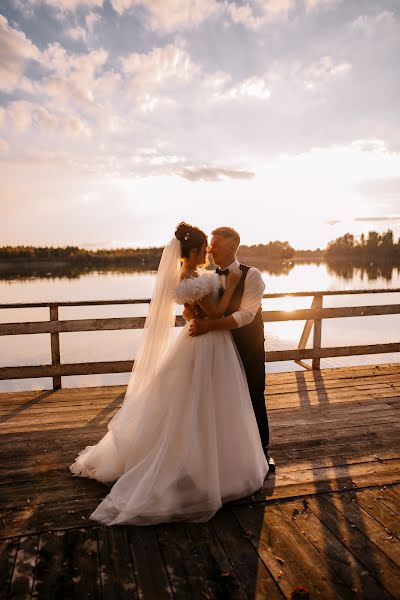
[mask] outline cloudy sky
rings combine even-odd
[[[0,21],[0,157],[2,186],[0,200],[0,244],[75,245],[91,248],[160,245],[172,237],[175,224],[185,219],[209,231],[217,225],[232,225],[240,230],[244,244],[286,239],[297,248],[315,248],[344,233],[392,230],[400,236],[400,2],[394,0],[3,0]]]

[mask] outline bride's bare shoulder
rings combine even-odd
[[[196,278],[199,276],[197,272],[181,271],[179,277],[179,281],[183,281],[183,280]]]

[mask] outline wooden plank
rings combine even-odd
[[[368,600],[390,600],[391,597],[365,568],[352,553],[330,530],[318,517],[315,513],[308,509],[307,501],[294,503],[283,503],[282,508],[286,514],[297,526],[302,535],[315,547],[328,564],[332,579],[337,575],[349,587],[355,596]],[[343,518],[338,516],[338,521]]]
[[[59,368],[60,362],[60,353],[59,332],[51,332],[51,349],[52,365]],[[58,308],[57,304],[52,303],[50,306],[50,322],[57,322],[59,318],[58,312]],[[61,376],[56,374],[53,378],[53,390],[61,389]]]
[[[139,598],[156,598],[160,600],[169,599],[173,598],[171,587],[158,543],[154,527],[129,526],[125,526],[130,554],[133,565],[138,593]]]
[[[351,406],[372,404],[371,400],[380,405],[387,404],[398,403],[400,399],[400,386],[391,384],[387,385],[382,384],[375,386],[358,386],[329,390],[305,390],[298,393],[290,392],[274,396],[272,394],[265,399],[268,406],[295,408],[300,404],[303,411],[318,406],[325,409],[330,409],[329,404],[333,405],[346,402]],[[346,410],[346,406],[332,406],[332,408]]]
[[[256,506],[251,510],[244,508],[234,508],[233,511],[241,526],[249,538],[279,587],[286,598],[290,598],[293,589],[298,586],[304,587],[310,591],[311,597],[320,597],[326,599],[338,600],[337,598],[350,599],[354,598],[353,593],[338,577],[332,578],[329,567],[324,559],[312,545],[307,542],[297,528],[285,515],[280,506],[267,505],[263,507]]]
[[[382,304],[380,305],[358,306],[338,307],[314,309],[297,309],[288,311],[286,310],[271,310],[262,312],[264,322],[274,322],[300,320],[337,318],[384,315],[400,314],[400,304]]]
[[[322,318],[314,318],[313,333],[313,349],[321,349],[322,329]],[[323,296],[314,296],[315,304],[315,309],[319,310],[323,308]],[[320,358],[314,357],[312,360],[312,370],[320,370]]]
[[[102,484],[93,480],[82,478],[78,481],[65,477],[63,471],[55,471],[52,476],[32,477],[22,481],[18,481],[10,477],[8,482],[2,483],[0,489],[0,510],[4,512],[6,509],[19,508],[34,509],[35,506],[55,502],[70,501],[72,497],[75,501],[80,498],[84,501],[91,499],[94,506],[104,494],[105,489]]]
[[[268,362],[320,358],[338,357],[353,356],[371,354],[394,353],[400,352],[400,342],[387,343],[366,345],[357,345],[330,347],[280,350],[265,351],[265,361]]]
[[[6,598],[7,596],[14,568],[16,556],[19,548],[19,538],[15,536],[15,538],[0,540],[0,598]]]
[[[328,435],[326,429],[319,425],[315,425],[315,430],[311,430],[305,426],[298,427],[293,433],[289,427],[280,427],[274,429],[275,433],[273,443],[279,446],[283,443],[283,448],[288,448],[288,436],[293,434],[292,443],[292,447],[302,444],[304,446],[308,446],[310,442],[314,442],[323,447],[325,444],[340,443],[356,444],[356,440],[352,437],[351,428],[342,423],[336,424],[333,422]],[[353,435],[366,435],[369,431],[375,439],[381,439],[381,436],[387,432],[388,439],[398,441],[400,434],[400,426],[398,423],[392,424],[388,420],[382,419],[381,420],[375,419],[371,425],[365,424],[360,424],[353,428]]]
[[[267,383],[265,391],[265,395],[272,394],[285,394],[291,392],[298,392],[312,390],[323,389],[329,391],[336,389],[350,389],[354,387],[365,389],[382,385],[400,384],[400,373],[392,373],[368,376],[368,375],[357,377],[357,381],[352,378],[344,378],[332,379],[320,377],[310,381],[305,380],[300,376],[301,372],[296,371],[300,374],[296,381],[287,381],[283,382],[279,381],[274,382],[270,380],[269,373],[266,378]],[[324,373],[322,368],[321,373]]]
[[[400,459],[374,464],[363,463],[351,465],[304,470],[299,472],[281,474],[278,467],[275,476],[266,478],[262,488],[251,496],[251,502],[263,502],[279,498],[289,498],[327,492],[344,490],[394,483],[399,481],[400,467]],[[249,498],[234,500],[237,505],[249,502]]]
[[[39,540],[39,535],[21,537],[9,590],[7,598],[30,598],[32,592],[35,575],[35,571],[38,554]]]
[[[98,539],[99,561],[101,592],[102,598],[117,598],[121,600],[132,600],[139,597],[135,580],[133,565],[130,559],[130,551],[125,528],[119,527],[109,527],[99,526],[97,529]]]
[[[391,510],[385,503],[381,501],[379,490],[363,490],[363,492],[359,493],[354,496],[355,500],[359,506],[383,526],[387,532],[389,537],[392,535],[398,538],[400,537],[400,522],[399,515]]]
[[[98,558],[97,533],[95,528],[80,528],[63,531],[55,531],[41,534],[39,544],[38,558],[33,589],[32,598],[87,598],[96,599],[101,597]]]
[[[9,335],[19,335],[52,333],[94,331],[101,331],[131,329],[143,329],[145,323],[146,317],[108,317],[104,318],[70,319],[43,321],[38,321],[15,323],[0,323],[0,336]],[[176,316],[175,325],[179,327],[185,325],[186,321],[181,316]],[[56,314],[56,308],[51,305],[50,308]]]
[[[378,490],[372,490],[377,493],[379,501],[389,508],[395,514],[400,518],[400,498],[397,488],[399,486],[392,486],[388,487],[384,486]]]
[[[283,423],[280,419],[280,416],[273,415],[271,422],[275,428],[285,436],[292,429],[297,433],[301,427],[313,427],[313,433],[318,432],[322,429],[325,433],[328,425],[330,430],[347,428],[350,419],[357,419],[357,427],[366,426],[372,426],[379,423],[400,423],[400,416],[398,410],[388,406],[379,410],[363,412],[362,411],[344,412],[338,415],[333,411],[326,411],[322,409],[319,413],[315,413],[311,415],[308,411],[303,417],[299,418],[297,414],[290,421],[288,417]],[[293,416],[293,411],[289,411]]]
[[[145,317],[114,317],[116,318],[82,319],[78,319],[51,321],[39,321],[16,323],[0,323],[0,336],[9,335],[18,335],[71,332],[96,331],[130,329],[139,329],[144,327]]]
[[[177,600],[197,599],[212,598],[208,582],[203,580],[203,576],[186,534],[183,524],[178,523],[157,525],[155,528],[156,535],[173,593],[173,597]]]
[[[89,517],[98,503],[92,499],[78,498],[60,502],[40,504],[31,507],[29,506],[18,508],[3,510],[0,516],[0,539],[8,538],[23,535],[30,535],[41,532],[63,530],[85,526],[93,526],[93,522],[89,520]]]
[[[280,424],[290,423],[293,416],[300,421],[306,423],[313,419],[317,419],[323,416],[329,419],[335,420],[346,416],[350,418],[355,415],[378,414],[378,413],[385,414],[385,411],[393,410],[393,406],[389,398],[389,402],[385,399],[375,398],[377,399],[357,400],[355,402],[339,403],[334,403],[331,405],[312,405],[299,407],[293,406],[271,409],[271,418],[275,423]]]
[[[362,365],[344,367],[326,367],[322,369],[320,373],[309,371],[289,371],[273,373],[267,373],[267,381],[274,381],[284,383],[294,381],[296,382],[299,378],[304,381],[308,381],[333,379],[337,380],[344,379],[351,379],[361,377],[394,373],[398,374],[400,371],[400,363],[389,363]]]
[[[247,596],[236,573],[233,568],[212,528],[209,523],[185,523],[185,531],[199,567],[202,571],[203,581],[207,581],[207,586],[211,591],[211,598],[227,598],[231,599],[244,600]]]
[[[36,378],[60,376],[97,374],[124,373],[131,371],[134,363],[131,359],[124,361],[101,361],[80,363],[76,363],[56,365],[41,365],[17,367],[0,367],[0,380],[28,378]]]
[[[350,492],[341,494],[340,498],[332,495],[327,495],[327,500],[354,525],[361,531],[383,552],[396,564],[400,567],[400,541],[386,531],[385,527],[380,524],[377,520],[359,506],[357,502],[357,497]],[[400,569],[399,571],[399,583],[400,581]],[[352,502],[353,498],[355,498],[355,502]]]
[[[339,503],[336,499],[334,503],[329,501],[330,495],[308,498],[307,505],[341,542],[374,577],[380,583],[382,587],[396,598],[400,587],[400,571],[396,566],[365,533],[365,528],[362,524],[363,532],[353,521],[353,516],[349,513],[342,514],[345,518],[339,517],[340,511],[338,512]],[[357,520],[361,525],[361,518],[358,516]],[[297,503],[297,508],[300,508],[300,503]],[[357,507],[353,510],[357,511]]]
[[[249,600],[263,600],[268,597],[271,600],[278,600],[284,596],[277,585],[255,549],[251,543],[248,537],[240,526],[229,507],[224,507],[211,519],[210,524],[214,531],[245,591]]]

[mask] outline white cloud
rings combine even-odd
[[[305,0],[305,7],[307,11],[309,11],[321,9],[330,8],[341,3],[344,0]]]
[[[264,10],[266,14],[272,15],[276,15],[287,14],[290,10],[294,8],[295,4],[295,0],[257,0],[258,5]]]
[[[270,98],[271,94],[270,90],[267,88],[265,80],[261,77],[254,76],[246,79],[238,84],[229,88],[224,91],[215,93],[215,99],[230,100],[234,100],[243,97],[254,98],[261,100],[266,100]]]
[[[260,16],[253,14],[253,8],[248,4],[240,5],[240,6],[233,2],[229,2],[226,6],[226,9],[231,19],[235,23],[239,23],[253,30],[260,28],[266,21],[265,16]]]
[[[94,94],[97,84],[97,79],[105,74],[104,67],[108,57],[108,52],[101,48],[86,53],[76,54],[68,53],[58,42],[48,46],[41,56],[41,62],[51,74],[38,81],[36,85],[38,93],[42,92],[51,97],[56,97],[62,102],[67,103],[71,100],[77,103],[82,110],[91,111],[96,108]]]
[[[121,14],[136,7],[145,9],[147,16],[147,22],[149,27],[153,30],[159,30],[165,32],[169,32],[188,29],[195,27],[211,16],[220,12],[222,7],[217,0],[110,0],[115,11]]]
[[[170,86],[189,82],[200,70],[185,49],[170,43],[166,47],[155,48],[148,53],[133,53],[128,56],[121,58],[122,68],[128,82],[128,90],[145,112],[152,111],[161,98],[157,94]]]
[[[351,69],[351,64],[346,61],[335,63],[332,57],[328,55],[321,57],[321,58],[302,70],[302,77],[304,85],[307,89],[313,89],[317,86],[321,85],[341,75],[348,73]]]
[[[87,32],[83,27],[77,26],[78,27],[70,28],[66,31],[66,35],[72,39],[76,41],[80,41],[85,42],[87,41]]]
[[[31,108],[31,103],[24,101],[16,101],[9,104],[7,108],[7,115],[15,131],[19,134],[24,133],[31,125],[32,121]]]
[[[90,8],[95,7],[99,7],[103,6],[104,0],[28,0],[31,5],[45,4],[65,12],[68,11],[74,11],[81,7]]]
[[[238,4],[233,1],[225,2],[225,8],[226,12],[234,23],[240,23],[249,29],[256,31],[265,25],[278,19],[286,19],[293,11],[296,7],[296,0],[249,0],[248,2]],[[304,5],[306,12],[309,12],[324,8],[329,8],[342,2],[342,0],[304,0]]]
[[[375,15],[360,15],[350,23],[350,29],[355,32],[361,33],[367,37],[371,37],[377,35],[382,35],[382,30],[390,30],[397,26],[398,28],[398,24],[393,13],[389,11],[383,11]]]
[[[257,30],[267,23],[277,18],[286,17],[295,5],[295,0],[253,0],[255,1],[239,5],[235,2],[226,2],[225,8],[233,23],[239,23],[252,30]]]
[[[4,16],[0,15],[0,53],[1,57],[0,68],[0,74],[1,86],[4,90],[11,91],[17,87],[24,70],[25,66],[29,60],[38,60],[40,56],[40,50],[26,36],[23,32],[13,28],[9,25],[7,20]]]
[[[40,132],[46,134],[58,133],[62,133],[72,137],[90,137],[91,132],[89,126],[72,113],[61,109],[53,109],[34,102],[20,100],[11,102],[7,105],[6,109],[7,118],[11,124],[15,132],[20,135],[25,133],[33,126],[37,126]]]

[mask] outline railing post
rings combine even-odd
[[[321,348],[322,326],[322,319],[314,319],[313,334],[313,349],[317,349]],[[323,303],[323,294],[319,295],[316,295],[314,299],[315,303],[314,309],[322,309]],[[312,370],[320,370],[320,358],[312,358]]]
[[[59,332],[51,332],[51,346],[52,366],[60,366],[60,353],[59,336]],[[50,321],[58,322],[58,305],[51,302],[50,307]],[[53,378],[53,390],[61,389],[61,376],[56,374]]]

